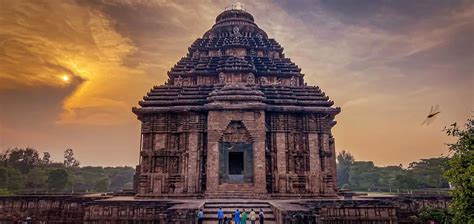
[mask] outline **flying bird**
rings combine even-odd
[[[428,125],[432,123],[436,118],[439,113],[440,113],[439,109],[439,105],[435,105],[437,106],[432,106],[430,111],[427,117],[423,122],[421,125]]]

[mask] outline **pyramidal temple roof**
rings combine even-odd
[[[228,88],[221,89],[227,85],[242,86],[241,92],[251,93],[257,91],[262,104],[272,110],[316,111],[328,113],[335,116],[341,109],[332,107],[333,103],[318,87],[307,86],[299,67],[283,54],[283,48],[277,41],[271,38],[256,24],[252,15],[241,7],[234,5],[231,9],[225,10],[216,17],[215,24],[202,37],[197,39],[188,49],[187,55],[179,60],[168,72],[168,81],[163,85],[153,87],[139,104],[141,108],[134,108],[133,111],[138,115],[146,113],[173,111],[206,110],[209,103],[222,98],[217,96],[219,91],[227,97],[229,93]],[[234,88],[230,93],[236,93],[240,92]],[[238,96],[232,99],[240,99]],[[245,102],[245,96],[241,99]]]

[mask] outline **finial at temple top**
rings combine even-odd
[[[236,2],[230,6],[226,7],[225,10],[240,10],[245,11],[244,6],[244,4],[238,1]]]
[[[235,10],[244,10],[244,6],[243,3],[237,1],[236,3],[232,4],[232,9]]]

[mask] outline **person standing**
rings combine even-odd
[[[247,218],[247,214],[244,208],[241,215],[241,224],[246,224],[247,219],[248,217]]]
[[[238,209],[237,208],[234,214],[234,220],[235,224],[240,224],[240,213]]]
[[[228,221],[228,220],[227,216],[224,216],[224,220],[223,224],[229,224]]]
[[[259,216],[259,222],[260,224],[264,224],[264,214],[262,209],[260,209]]]
[[[251,211],[249,215],[249,218],[251,222],[251,224],[255,224],[256,220],[257,220],[257,216],[254,210],[252,208]]]
[[[223,224],[224,218],[224,212],[220,206],[217,212],[218,224]]]
[[[198,223],[198,224],[202,224],[203,222],[204,214],[202,210],[203,209],[200,209],[197,215]]]

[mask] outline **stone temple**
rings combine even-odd
[[[283,47],[254,23],[254,17],[244,10],[235,8],[223,12],[217,16],[215,24],[188,48],[188,52],[168,73],[168,80],[165,84],[153,87],[133,111],[141,122],[141,141],[140,164],[137,168],[136,189],[139,196],[194,196],[219,197],[232,194],[244,197],[303,196],[335,196],[336,182],[335,142],[330,129],[337,123],[333,120],[340,111],[319,87],[306,85],[301,69],[284,54]]]

